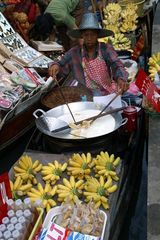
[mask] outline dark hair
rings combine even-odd
[[[48,13],[45,13],[45,14],[38,16],[36,20],[35,25],[34,27],[37,32],[42,35],[48,35],[52,32],[54,24],[55,24],[54,21],[53,17]]]

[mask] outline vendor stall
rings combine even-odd
[[[42,96],[41,93],[45,92],[45,84],[41,84],[41,90],[32,95],[36,100],[33,105],[32,96],[23,105],[17,105],[14,110],[15,116],[10,117],[8,112],[9,119],[2,128],[2,133],[6,136],[7,127],[11,120],[13,125],[22,120],[21,113],[24,113],[25,122],[23,130],[28,127],[27,115],[33,112],[36,126],[22,156],[12,165],[8,174],[0,175],[0,199],[5,210],[1,213],[0,236],[6,239],[12,238],[29,240],[70,239],[119,240],[126,221],[129,216],[133,202],[137,200],[142,190],[141,186],[143,174],[146,169],[147,127],[146,111],[150,111],[144,101],[151,105],[154,112],[160,112],[160,107],[156,100],[158,91],[154,83],[155,73],[152,80],[148,77],[149,73],[143,69],[144,65],[140,60],[140,56],[146,58],[142,51],[146,43],[146,39],[141,24],[139,27],[137,18],[144,16],[138,4],[125,5],[126,10],[123,5],[107,5],[104,11],[104,18],[103,23],[105,28],[111,27],[115,35],[99,39],[99,42],[111,42],[115,48],[128,73],[130,86],[128,91],[122,96],[120,91],[104,96],[93,96],[92,90],[83,86],[78,87],[76,79],[65,80],[63,87],[55,80],[56,87]],[[20,57],[21,49],[11,50],[14,61],[20,59],[23,66],[25,60]],[[31,67],[33,63],[37,63],[37,59],[42,59],[44,55],[34,50],[36,54],[40,54],[30,61],[26,62],[27,66]],[[10,49],[7,48],[8,44],[3,40],[5,57],[10,56]],[[126,21],[129,10],[131,14],[131,24],[127,25]],[[111,26],[111,20],[118,20],[117,25]],[[158,65],[147,63],[156,69]],[[16,77],[12,74],[13,80],[17,81]],[[136,32],[137,26],[142,31]],[[135,13],[138,7],[139,16]],[[24,50],[31,47],[27,45]],[[41,99],[41,107],[38,105]],[[149,89],[153,90],[151,95]],[[46,86],[48,91],[48,84]]]

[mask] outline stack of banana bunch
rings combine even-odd
[[[87,154],[82,153],[81,155],[78,153],[74,153],[70,159],[68,161],[68,165],[67,170],[68,175],[72,175],[76,178],[82,179],[85,178],[90,174],[91,170],[90,166],[92,159],[91,153],[87,153]]]
[[[149,76],[153,82],[155,78],[155,76],[157,73],[160,74],[160,52],[159,52],[155,54],[154,54],[150,57],[148,62],[149,68]]]
[[[53,199],[53,198],[57,191],[57,186],[52,187],[49,183],[46,183],[44,187],[43,187],[41,183],[38,183],[37,186],[37,188],[31,188],[30,191],[27,192],[28,198],[29,196],[32,202],[36,202],[37,200],[41,200],[43,208],[45,208],[47,212],[53,207],[56,206],[56,202]]]
[[[117,3],[110,3],[103,9],[104,17],[103,23],[105,27],[103,27],[114,32],[115,33],[119,32],[120,23],[119,21],[121,10],[122,10],[120,5]]]
[[[32,184],[30,183],[23,183],[23,181],[21,177],[19,176],[17,177],[16,177],[14,182],[10,180],[10,185],[12,194],[12,198],[15,199],[17,199],[21,197],[26,195],[27,194],[27,190],[28,191],[32,188]]]
[[[83,193],[86,198],[85,201],[87,202],[91,201],[91,200],[95,202],[95,208],[98,208],[102,205],[105,209],[109,209],[108,196],[110,194],[116,191],[117,189],[117,185],[112,183],[112,178],[109,176],[108,176],[106,181],[106,178],[104,176],[100,176],[99,180],[96,178],[92,177],[88,178],[86,183],[85,185],[85,189],[84,193]]]
[[[87,202],[91,200],[92,199],[95,203],[95,208],[97,208],[101,206],[101,205],[106,209],[110,208],[109,207],[108,198],[109,195],[117,190],[117,184],[113,184],[114,181],[118,181],[120,179],[119,178],[116,171],[117,166],[120,164],[120,157],[115,158],[114,153],[109,156],[108,152],[105,152],[101,151],[96,157],[92,163],[92,167],[94,167],[94,170],[96,174],[95,177],[97,177],[98,178],[91,177],[88,178],[86,183],[85,186],[85,190],[84,194],[86,197],[85,201],[86,200]]]
[[[57,194],[58,192],[58,201],[63,202],[70,200],[72,202],[76,203],[78,199],[82,196],[82,191],[84,187],[84,181],[82,179],[77,181],[76,181],[74,176],[71,176],[69,180],[65,178],[63,178],[63,184],[59,184],[58,187]]]
[[[132,51],[131,46],[131,40],[128,38],[122,33],[115,33],[114,36],[110,36],[109,39],[109,43],[110,41],[113,46],[115,50],[125,50]]]
[[[110,177],[113,179],[111,180],[118,181],[119,179],[118,175],[117,177],[117,172],[116,170],[121,161],[120,157],[115,158],[114,154],[109,155],[107,151],[105,152],[101,151],[100,154],[97,155],[93,162],[94,170],[96,174],[95,177],[98,177],[102,175],[102,176],[106,177]]]
[[[132,32],[133,31],[137,28],[138,16],[136,12],[137,10],[137,5],[136,5],[132,3],[128,3],[126,6],[126,8],[122,10],[121,15],[121,24],[120,31],[124,33],[128,32]]]
[[[42,177],[45,182],[46,180],[46,183],[51,183],[51,185],[53,185],[59,180],[62,175],[62,173],[66,170],[67,166],[67,163],[61,164],[56,160],[52,163],[48,163],[48,165],[46,166],[42,166],[42,170],[41,173],[43,177]]]
[[[33,162],[32,158],[30,156],[26,155],[23,155],[19,160],[17,165],[13,167],[14,169],[14,173],[15,179],[14,181],[10,181],[10,184],[13,198],[18,198],[18,196],[22,196],[26,195],[27,191],[29,191],[31,188],[33,184],[37,184],[36,174],[41,171],[42,165],[38,160],[37,160]]]

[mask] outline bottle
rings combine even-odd
[[[18,240],[19,240],[23,239],[22,235],[18,230],[14,230],[12,233],[12,238]]]
[[[4,239],[8,240],[8,237],[9,239],[12,235],[10,231],[8,230],[4,232],[3,235]]]
[[[8,211],[7,214],[9,218],[11,218],[15,216],[15,214],[14,209],[13,211],[12,209]]]
[[[20,208],[20,210],[17,210],[16,213],[16,217],[18,218],[22,216],[23,216],[23,212]]]
[[[17,230],[21,233],[23,233],[24,229],[24,226],[20,223],[18,222],[15,226],[15,230]]]
[[[12,217],[10,220],[10,221],[14,226],[18,221],[17,217]]]
[[[6,225],[9,224],[10,221],[8,217],[4,217],[2,220],[2,223]]]
[[[14,199],[8,199],[7,202],[8,210],[13,209],[14,209],[15,204],[13,200]]]
[[[3,233],[6,229],[6,228],[5,224],[0,224],[0,231]]]
[[[18,218],[18,222],[20,223],[27,228],[27,227],[29,223],[29,221],[23,216],[22,216]]]
[[[34,215],[33,214],[29,209],[24,210],[24,214],[23,212],[25,218],[30,222],[34,221],[33,220]]]
[[[23,210],[23,203],[21,199],[17,199],[15,202],[15,210],[19,210],[19,209]]]
[[[11,223],[7,225],[7,229],[12,232],[15,228],[13,224]]]

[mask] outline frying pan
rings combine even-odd
[[[45,135],[55,139],[56,141],[69,143],[69,142],[73,143],[90,141],[92,142],[102,137],[104,137],[111,133],[116,131],[119,128],[126,123],[127,119],[123,119],[121,113],[117,112],[112,114],[107,115],[107,118],[101,119],[99,127],[103,128],[103,131],[93,131],[91,135],[77,136],[68,132],[68,128],[65,128],[67,126],[68,126],[69,121],[68,119],[65,123],[66,117],[70,114],[68,109],[66,105],[65,104],[60,106],[59,106],[52,109],[46,112],[40,109],[37,109],[33,114],[36,119],[35,121],[36,123],[37,128]],[[93,102],[72,102],[74,103],[69,103],[69,106],[75,117],[80,113],[82,117],[84,114],[84,119],[86,119],[86,113],[94,113],[94,116],[100,112],[103,108],[104,107],[98,105]],[[57,132],[53,130],[57,129],[62,128],[64,127],[64,131]],[[112,123],[112,127],[110,127],[109,123]],[[86,129],[85,134],[88,130]],[[96,122],[98,119],[94,121]],[[103,126],[100,125],[102,124]]]

